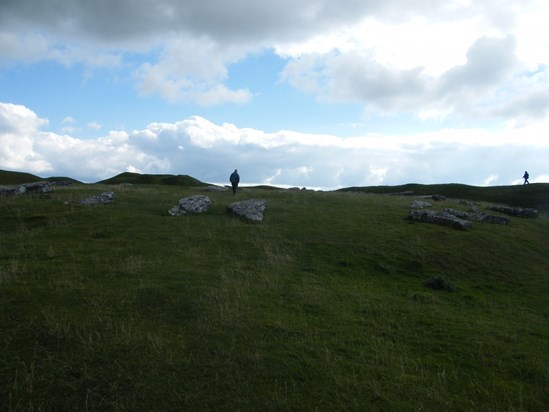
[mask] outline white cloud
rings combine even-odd
[[[144,95],[158,94],[170,102],[195,102],[203,106],[207,106],[225,103],[247,103],[251,98],[251,93],[246,89],[231,90],[225,86],[224,82],[227,78],[227,64],[239,59],[239,55],[232,55],[230,51],[224,50],[209,39],[175,39],[166,46],[157,64],[144,63],[134,74],[137,81],[137,90]]]
[[[473,96],[450,96],[434,102],[428,86],[434,85],[439,89],[471,87],[473,80],[484,89],[489,82],[492,91],[505,89],[508,74],[515,78],[524,70],[532,72],[549,63],[549,53],[546,18],[549,8],[544,0],[503,1],[487,0],[480,2],[453,0],[443,2],[431,0],[391,0],[376,2],[316,0],[264,2],[245,0],[229,0],[222,2],[211,0],[146,0],[139,2],[112,0],[106,5],[75,0],[59,0],[53,9],[49,4],[27,0],[1,4],[0,10],[0,62],[53,60],[66,65],[81,63],[90,67],[122,68],[132,64],[137,90],[144,95],[159,95],[170,102],[194,102],[205,106],[226,103],[248,103],[254,92],[244,88],[233,89],[227,85],[229,66],[265,49],[273,49],[289,62],[281,77],[301,89],[328,100],[361,102],[374,111],[448,110],[454,107],[463,111],[475,101]],[[481,39],[504,39],[509,41],[498,44]],[[485,116],[498,114],[486,109]],[[517,64],[511,65],[514,56]]]
[[[34,140],[39,129],[48,124],[47,120],[39,118],[36,114],[24,106],[5,103],[0,103],[0,164],[3,168],[15,170],[20,169],[32,172],[41,170],[46,171],[52,170],[51,164],[39,153],[34,148]]]
[[[43,175],[64,175],[87,181],[96,181],[124,172],[188,174],[206,182],[224,182],[228,171],[238,168],[244,184],[248,182],[290,186],[332,188],[364,185],[401,184],[410,182],[431,183],[457,182],[476,185],[513,184],[526,168],[532,176],[532,182],[548,181],[546,160],[549,155],[549,142],[546,138],[547,120],[495,133],[476,129],[442,129],[436,132],[400,135],[369,135],[351,138],[306,134],[288,131],[270,133],[229,124],[218,125],[200,117],[193,117],[174,123],[152,123],[146,129],[133,131],[112,131],[102,137],[84,140],[41,130],[47,123],[26,107],[1,103],[0,108],[0,168],[29,171]]]

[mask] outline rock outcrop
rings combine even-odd
[[[224,186],[219,186],[211,185],[206,187],[206,190],[212,192],[224,192],[228,190],[228,187]]]
[[[109,204],[114,202],[115,196],[115,192],[104,192],[99,195],[93,196],[86,198],[70,201],[72,202],[65,202],[68,203],[78,204],[85,205],[102,205]]]
[[[481,222],[506,225],[510,223],[509,219],[501,216],[492,215],[481,212],[475,209],[471,212],[467,212],[465,211],[447,208],[443,211],[462,219],[464,219]]]
[[[264,212],[266,208],[266,201],[261,199],[248,199],[250,200],[239,201],[231,203],[227,207],[227,212],[231,213],[251,222],[261,222],[264,217]]]
[[[505,206],[494,206],[489,209],[515,217],[534,218],[538,217],[538,211],[534,209],[530,208],[511,207]]]
[[[25,193],[34,194],[43,194],[51,192],[53,190],[52,186],[49,182],[45,181],[37,182],[27,183],[16,186],[0,187],[0,196],[15,196],[20,195]]]
[[[470,221],[459,218],[447,212],[443,211],[438,211],[422,209],[415,209],[410,212],[410,217],[412,220],[427,223],[433,223],[435,224],[451,226],[458,229],[464,230],[468,229],[472,226],[472,222]]]
[[[410,206],[413,209],[418,209],[429,208],[433,205],[430,203],[425,201],[421,201],[418,200],[414,201],[413,201]]]
[[[168,213],[173,216],[179,216],[189,214],[194,214],[207,212],[211,205],[211,201],[209,197],[204,195],[194,195],[196,196],[185,197],[180,199],[178,204],[170,209]]]

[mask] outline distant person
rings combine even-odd
[[[240,180],[240,178],[237,170],[235,169],[233,173],[230,176],[230,182],[232,186],[233,194],[235,194]]]
[[[529,180],[528,182],[529,177],[529,173],[526,171],[525,170],[523,177],[524,181],[523,185],[529,184]]]

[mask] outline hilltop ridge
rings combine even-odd
[[[144,174],[125,172],[110,178],[100,181],[97,183],[108,184],[141,184],[164,185],[198,186],[206,186],[209,184],[203,182],[188,175],[157,174],[159,175],[151,174]]]
[[[336,192],[354,192],[384,194],[411,192],[415,195],[422,196],[439,194],[447,197],[507,204],[511,206],[534,208],[543,213],[549,213],[549,183],[534,183],[525,186],[521,185],[495,186],[482,187],[456,183],[436,184],[409,183],[395,186],[374,186],[352,187],[337,189]],[[127,184],[160,185],[192,187],[199,187],[210,185],[188,175],[158,174],[144,174],[125,172],[95,183],[100,184]],[[83,183],[69,177],[51,177],[43,178],[29,173],[0,170],[0,185],[9,185],[43,181],[57,182],[62,181],[70,181],[74,183]],[[272,189],[276,187],[263,185],[255,187],[259,189]]]
[[[394,186],[353,187],[340,189],[339,191],[346,192],[355,192],[385,194],[411,192],[415,195],[423,196],[437,194],[451,198],[466,199],[476,201],[482,201],[507,204],[512,206],[533,208],[545,213],[549,213],[549,184],[543,183],[535,183],[527,185],[497,186],[480,187],[454,183],[446,184],[432,184],[428,185],[413,183]]]

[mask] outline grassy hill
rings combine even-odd
[[[295,191],[248,188],[236,194],[156,184],[115,187],[116,199],[112,205],[87,207],[64,202],[114,189],[110,184],[58,187],[47,197],[20,196],[0,199],[0,410],[34,410],[349,411],[411,411],[422,410],[543,411],[549,404],[549,276],[549,219],[544,215],[537,219],[512,218],[508,226],[475,223],[469,232],[407,220],[411,198],[372,193]],[[264,222],[250,225],[225,213],[227,203],[254,197],[268,200]],[[213,203],[208,213],[175,218],[166,213],[182,196],[208,193]],[[436,276],[456,286],[453,292],[425,287]],[[475,188],[475,200],[493,198],[492,189]],[[449,198],[433,207],[462,207]]]
[[[0,185],[14,185],[26,183],[30,183],[40,181],[60,182],[61,181],[65,182],[82,183],[74,179],[66,177],[52,177],[44,178],[28,173],[21,172],[0,170]]]
[[[538,184],[507,186],[479,187],[460,184],[436,184],[432,185],[410,184],[394,186],[356,187],[342,189],[339,191],[344,191],[382,194],[393,193],[406,192],[410,191],[417,195],[426,195],[439,194],[448,197],[507,204],[513,206],[534,208],[549,214],[549,184],[543,183],[536,183]]]
[[[25,183],[29,183],[44,180],[36,175],[21,172],[9,171],[0,170],[0,185],[12,185]]]
[[[135,184],[158,185],[195,186],[207,186],[208,184],[200,181],[188,175],[155,175],[126,172],[97,183],[110,184]]]

